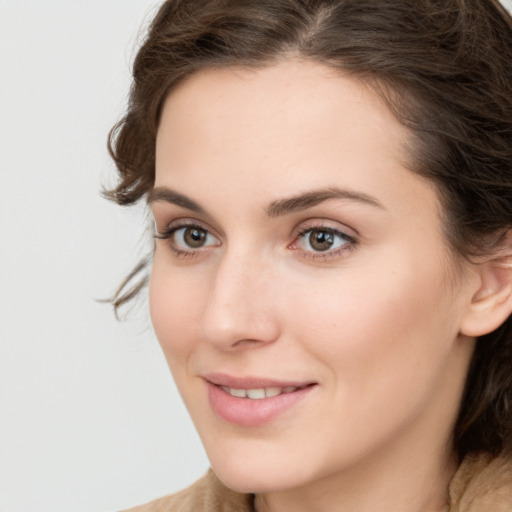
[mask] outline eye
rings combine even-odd
[[[340,231],[332,228],[324,227],[316,227],[312,228],[306,228],[300,231],[297,240],[291,248],[300,249],[309,253],[328,254],[335,255],[342,251],[350,249],[354,247],[356,242],[355,238]]]
[[[154,236],[159,239],[168,240],[172,250],[179,255],[192,253],[207,247],[220,245],[220,241],[206,229],[200,226],[193,225],[170,226],[164,231]]]
[[[189,226],[187,227],[183,227],[175,230],[173,234],[173,241],[179,248],[188,249],[196,249],[211,245],[216,245],[216,239],[206,230],[199,227]]]

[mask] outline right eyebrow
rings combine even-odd
[[[196,202],[187,196],[171,189],[166,187],[154,187],[149,193],[147,199],[147,204],[150,205],[155,202],[167,202],[200,214],[207,215],[207,212]]]

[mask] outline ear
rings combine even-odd
[[[499,327],[512,313],[512,246],[508,244],[506,251],[500,251],[500,255],[495,255],[484,261],[476,264],[475,268],[476,276],[475,284],[470,303],[467,308],[461,322],[460,333],[470,337],[477,337],[490,333]],[[511,237],[506,237],[509,241]]]

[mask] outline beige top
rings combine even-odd
[[[512,512],[512,460],[503,458],[494,458],[486,454],[469,456],[464,460],[451,482],[449,488],[449,512]],[[229,489],[222,484],[211,470],[205,476],[188,488],[176,494],[164,497],[144,505],[130,509],[124,512],[254,512],[252,495],[238,493]]]

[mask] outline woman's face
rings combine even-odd
[[[405,168],[407,133],[375,93],[361,83],[319,64],[293,60],[257,70],[231,69],[206,71],[191,77],[171,93],[164,106],[157,139],[155,188],[149,197],[159,236],[156,245],[150,291],[152,321],[167,361],[217,474],[230,488],[258,492],[297,488],[358,472],[361,476],[393,460],[408,460],[411,470],[417,463],[445,457],[473,346],[472,340],[460,335],[460,324],[470,299],[470,287],[452,261],[443,236],[440,208],[434,187]]]

